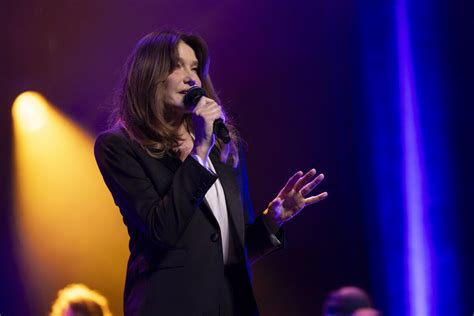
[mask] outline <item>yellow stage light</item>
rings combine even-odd
[[[47,120],[47,103],[45,99],[39,94],[35,92],[25,92],[18,96],[14,102],[12,109],[12,114],[15,122],[19,123],[24,130],[32,132],[37,130],[43,127]]]
[[[99,290],[108,298],[114,314],[120,314],[122,301],[122,292],[126,262],[128,255],[127,248],[128,238],[120,215],[103,181],[94,159],[93,148],[94,138],[60,113],[39,94],[32,92],[25,92],[16,99],[13,107],[14,127],[14,169],[15,219],[18,244],[18,255],[32,300],[30,304],[38,308],[38,314],[46,314],[58,290],[67,284],[78,282],[87,284]]]

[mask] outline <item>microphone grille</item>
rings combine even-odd
[[[199,100],[202,96],[206,96],[205,90],[202,88],[196,86],[192,86],[187,92],[184,97],[183,102],[186,107],[188,107],[196,105],[199,101]]]

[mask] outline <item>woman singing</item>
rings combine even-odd
[[[327,196],[326,192],[313,196],[307,196],[323,179],[323,175],[316,176],[316,170],[295,173],[266,209],[254,218],[247,186],[247,178],[237,132],[227,119],[210,80],[208,51],[205,42],[198,36],[172,31],[149,33],[139,41],[127,63],[112,128],[100,134],[95,142],[95,156],[104,180],[121,212],[130,237],[130,251],[124,295],[124,315],[259,315],[252,289],[249,265],[262,256],[283,246],[283,223],[299,213],[305,206],[318,202]],[[189,89],[196,86],[203,88],[206,94],[194,106],[185,106],[183,100]],[[214,122],[218,119],[225,121],[230,134],[231,142],[225,143],[214,136]]]

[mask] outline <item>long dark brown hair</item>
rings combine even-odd
[[[122,82],[117,95],[116,107],[111,116],[111,122],[114,127],[123,127],[127,132],[130,138],[140,144],[143,149],[151,156],[159,158],[177,148],[181,139],[178,134],[179,125],[184,121],[175,122],[173,112],[177,109],[164,103],[165,80],[178,62],[178,44],[182,41],[193,49],[198,61],[198,74],[208,97],[221,104],[212,84],[209,74],[209,58],[207,45],[203,39],[196,35],[173,31],[150,32],[140,40],[129,58],[125,66]],[[238,141],[237,131],[226,116],[226,124],[230,132],[231,140],[227,145],[216,138],[216,145],[220,153],[221,161],[238,166]],[[192,122],[190,114],[186,114],[184,118],[188,127],[192,131]]]

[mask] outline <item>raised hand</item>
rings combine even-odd
[[[298,214],[304,207],[318,202],[324,199],[328,196],[327,191],[314,196],[305,197],[325,178],[323,174],[316,175],[316,169],[312,169],[303,175],[303,172],[299,171],[292,176],[274,200],[270,202],[267,209],[263,213],[267,223],[273,231],[276,231],[282,224]]]

